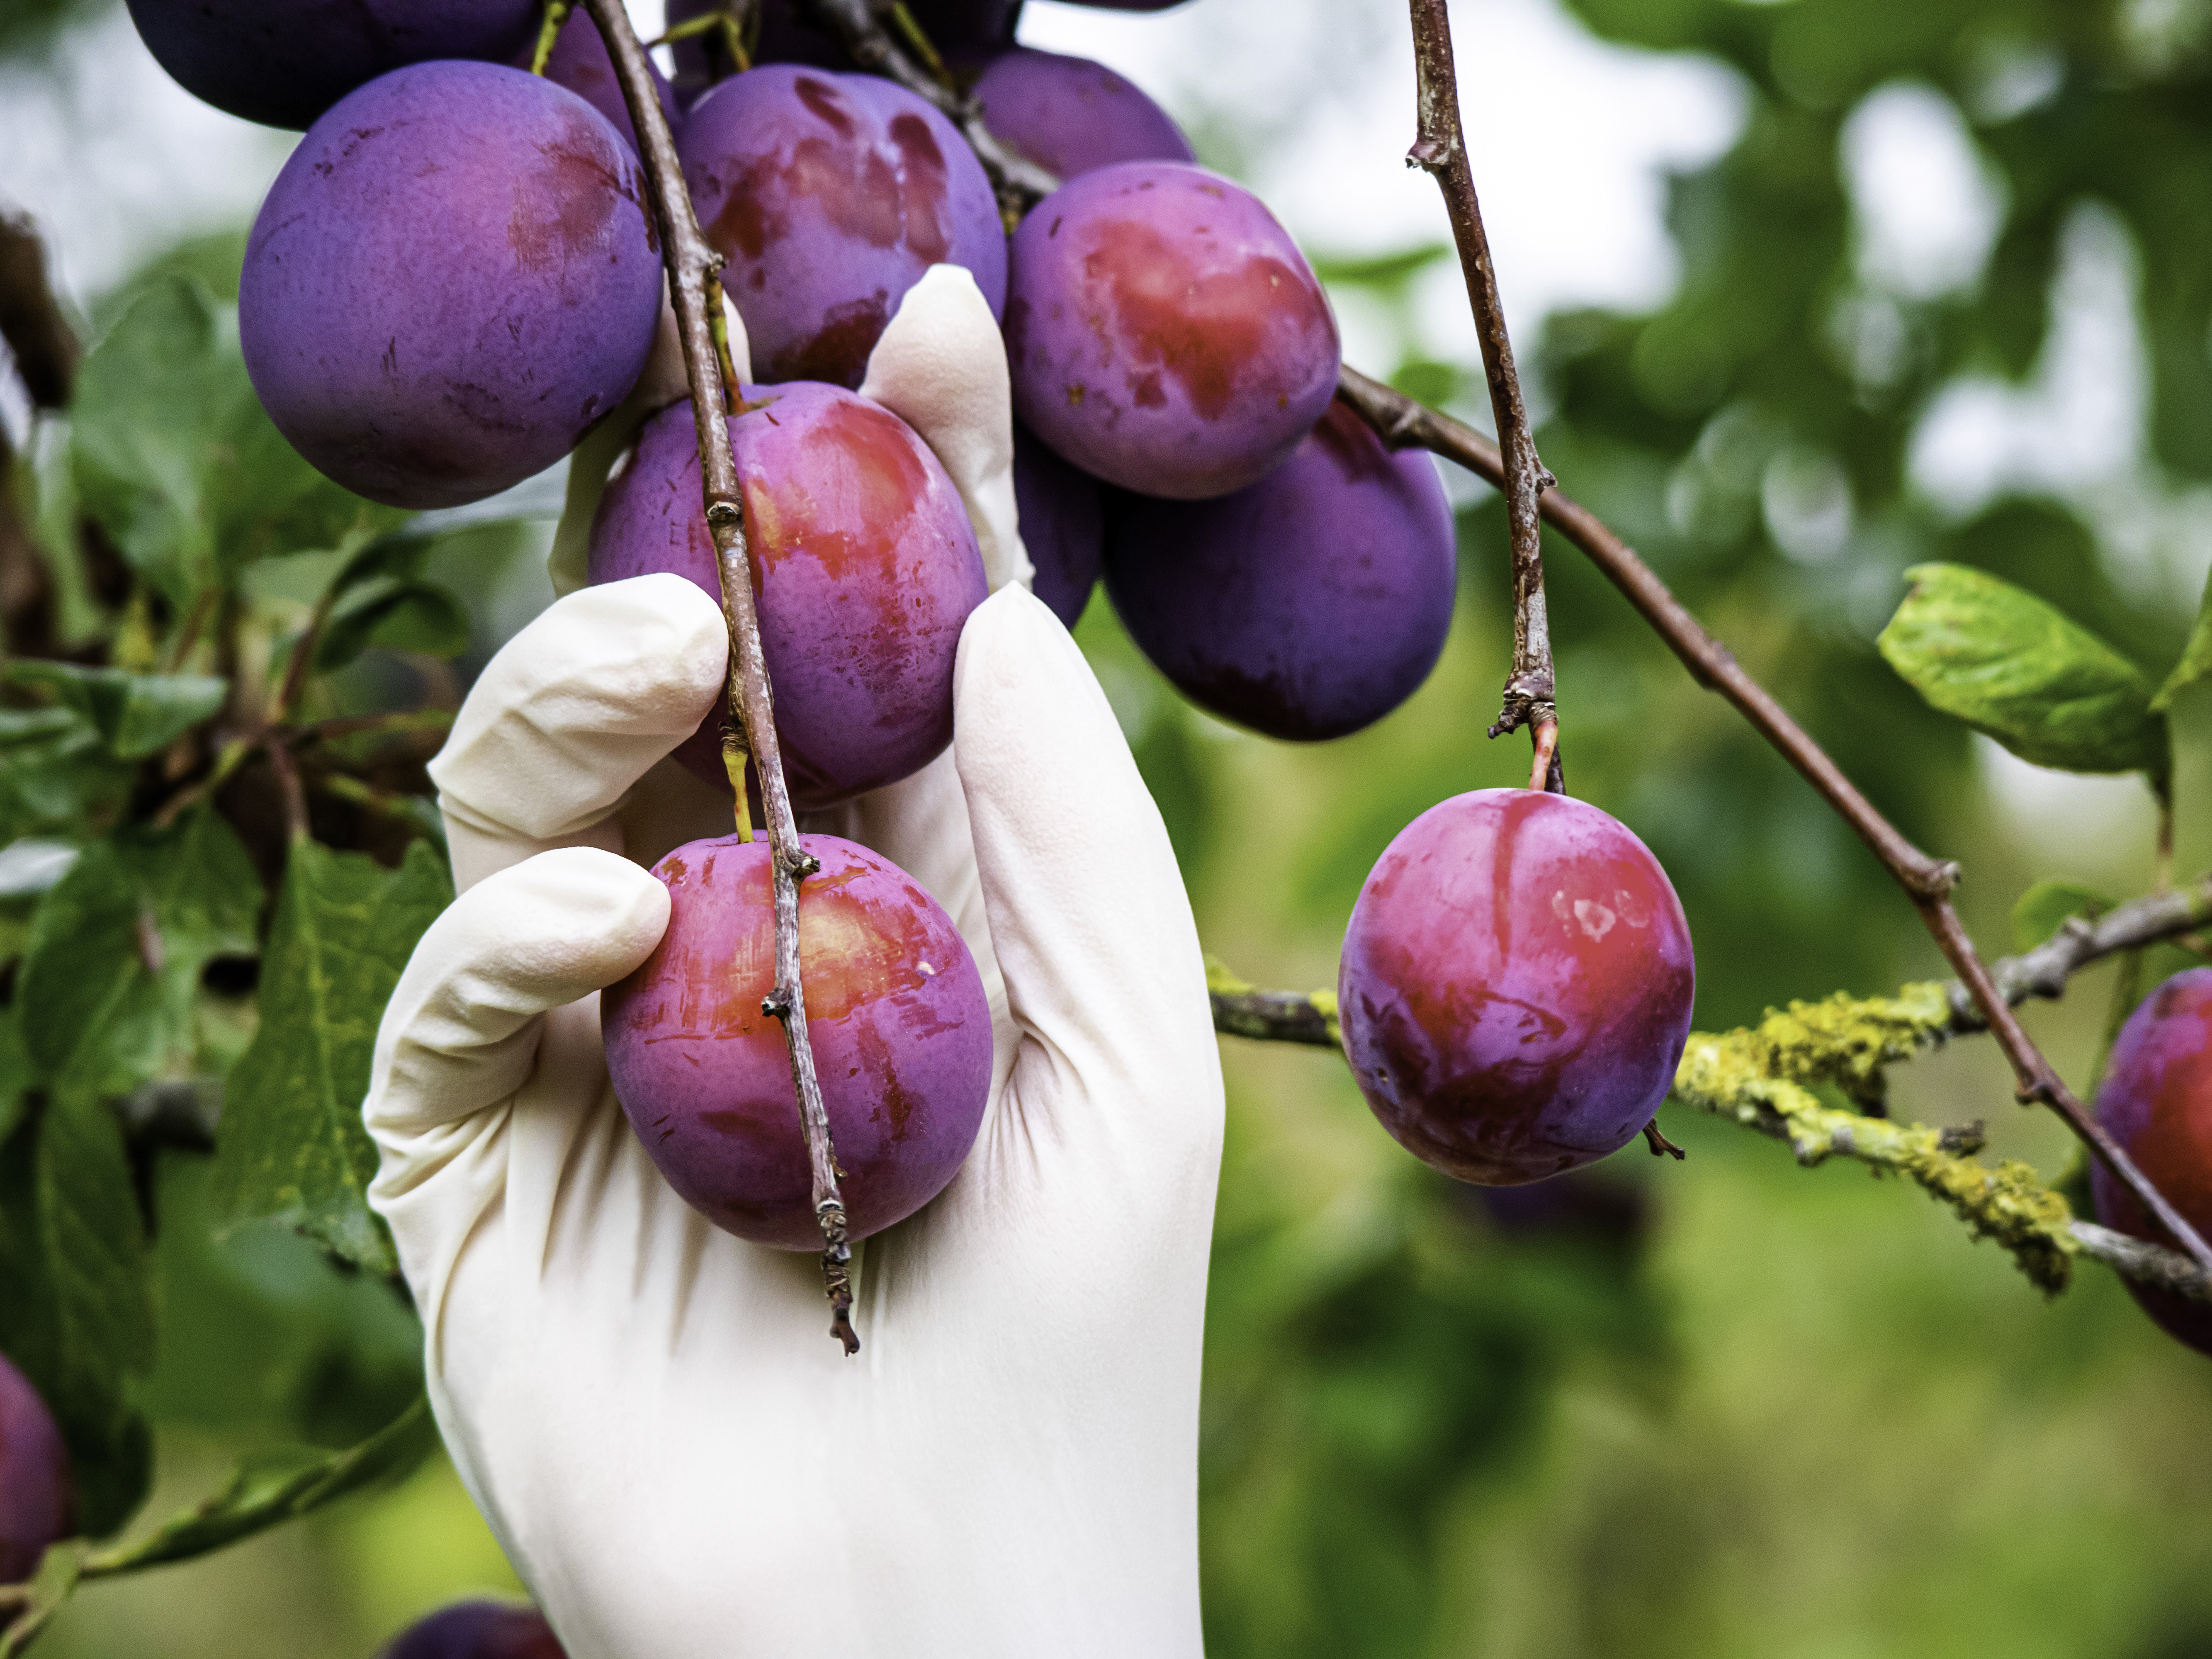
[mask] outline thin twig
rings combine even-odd
[[[808,1036],[799,954],[799,882],[820,866],[800,845],[783,771],[750,573],[741,493],[727,428],[726,393],[709,318],[708,292],[723,262],[700,230],[645,52],[620,0],[582,0],[609,49],[637,136],[662,241],[692,393],[708,526],[715,546],[722,608],[729,629],[729,696],[732,723],[741,726],[762,794],[773,875],[776,972],[775,986],[762,1006],[783,1024],[811,1172],[811,1197],[824,1242],[822,1271],[833,1315],[831,1330],[850,1355],[860,1346],[850,1324],[850,1253],[831,1138]],[[732,781],[742,812],[746,784],[740,768]]]
[[[1797,769],[1862,838],[1908,896],[2011,1064],[2021,1102],[2040,1101],[2056,1111],[2201,1267],[2212,1273],[2212,1249],[2100,1127],[2026,1034],[1995,986],[1948,898],[1960,875],[1956,863],[1933,859],[1913,845],[1872,805],[1811,738],[1698,623],[1634,551],[1591,513],[1553,489],[1541,496],[1541,514],[1589,556],[1680,659],[1698,684],[1719,692]],[[1416,445],[1455,460],[1502,489],[1504,465],[1496,445],[1470,427],[1406,397],[1348,367],[1340,374],[1339,392],[1392,448]]]
[[[2212,1304],[2212,1275],[2175,1252],[2093,1223],[2074,1220],[2068,1229],[2081,1250],[2131,1279],[2200,1304]]]
[[[1504,495],[1510,527],[1514,603],[1513,656],[1498,719],[1488,730],[1492,738],[1528,726],[1536,757],[1530,787],[1565,793],[1562,764],[1557,747],[1554,668],[1548,632],[1541,558],[1540,503],[1543,492],[1557,483],[1539,459],[1517,375],[1462,131],[1449,16],[1445,0],[1409,0],[1417,73],[1417,137],[1406,160],[1437,180],[1450,222],[1475,323],[1503,456]]]
[[[897,45],[871,10],[870,0],[808,0],[817,14],[835,28],[860,70],[890,79],[932,104],[957,126],[987,173],[1009,228],[1036,203],[1059,187],[1059,179],[1006,147],[985,125],[979,101],[933,75]]]
[[[2212,919],[2212,875],[2186,887],[2158,892],[2120,906],[2096,918],[2070,917],[2048,941],[2018,956],[2001,959],[1991,967],[1991,978],[2008,1005],[2017,1006],[2031,998],[2055,1000],[2062,995],[2069,975],[2104,958],[2185,935]],[[1949,989],[1953,1033],[1963,1035],[1988,1030],[1987,1020],[1964,986],[1954,983]]]

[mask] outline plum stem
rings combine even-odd
[[[732,723],[741,726],[761,792],[772,870],[775,972],[773,989],[763,1006],[783,1027],[811,1177],[811,1200],[823,1235],[823,1274],[833,1315],[831,1330],[849,1356],[860,1346],[850,1324],[849,1255],[834,1147],[808,1036],[801,966],[799,902],[800,883],[820,866],[800,844],[781,760],[750,570],[742,495],[728,429],[726,391],[708,298],[723,262],[700,229],[645,52],[620,0],[581,0],[607,46],[637,135],[679,324],[701,461],[707,523],[715,547],[721,607],[729,631],[728,697]],[[732,778],[740,816],[747,812],[742,769]]]
[[[1540,497],[1541,515],[1591,559],[1682,661],[1697,684],[1719,693],[1803,776],[1869,847],[1912,902],[1988,1030],[1991,1031],[2014,1072],[2021,1100],[2048,1104],[2208,1273],[2212,1273],[2212,1249],[2094,1120],[2021,1028],[1956,915],[1948,896],[1960,877],[1959,865],[1923,853],[1881,814],[1811,737],[1697,620],[1633,550],[1586,507],[1552,488]],[[1340,374],[1340,394],[1393,449],[1413,445],[1452,459],[1495,485],[1504,485],[1505,461],[1496,444],[1470,427],[1346,366]]]
[[[1656,1117],[1645,1124],[1642,1132],[1650,1151],[1654,1157],[1671,1156],[1679,1162],[1686,1158],[1686,1151],[1667,1138],[1658,1127]]]
[[[1503,485],[1509,520],[1514,610],[1512,667],[1504,685],[1500,714],[1487,733],[1492,739],[1527,726],[1534,748],[1531,788],[1565,793],[1563,767],[1557,744],[1554,666],[1549,638],[1541,556],[1540,498],[1556,483],[1538,456],[1497,288],[1496,273],[1468,159],[1462,122],[1446,0],[1409,0],[1417,76],[1417,137],[1406,159],[1437,179],[1451,223],[1476,327],[1504,462]]]
[[[749,4],[743,7],[731,6],[701,15],[669,28],[645,45],[649,48],[710,34],[719,34],[731,66],[730,72],[743,73],[753,67],[745,36],[750,23],[757,23],[757,5]]]
[[[574,0],[545,0],[544,18],[532,55],[529,72],[534,76],[544,76],[562,29],[574,9]]]

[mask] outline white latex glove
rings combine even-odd
[[[719,833],[708,790],[661,759],[702,718],[722,685],[723,627],[714,603],[681,578],[649,577],[566,598],[511,642],[478,682],[436,767],[461,896],[422,940],[386,1013],[366,1115],[384,1159],[371,1199],[390,1223],[425,1323],[430,1397],[464,1480],[575,1659],[753,1659],[754,1656],[1199,1655],[1194,1466],[1204,1280],[1221,1130],[1221,1085],[1196,935],[1163,828],[1088,666],[1051,613],[1022,591],[1000,591],[973,615],[959,647],[954,751],[915,778],[831,815],[927,885],[975,948],[998,1018],[995,1081],[976,1147],[949,1189],[917,1215],[855,1248],[857,1359],[830,1340],[815,1257],[766,1250],[720,1233],[676,1197],[643,1153],[611,1093],[600,1050],[596,992],[641,962],[666,924],[666,892],[638,865],[692,835]],[[942,428],[922,432],[942,455],[989,455],[990,443]]]

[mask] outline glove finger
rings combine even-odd
[[[1024,1112],[1061,1113],[1063,1103],[1111,1101],[1113,1121],[1095,1115],[1109,1133],[1143,1122],[1147,1133],[1125,1144],[1178,1158],[1218,1140],[1223,1108],[1219,1067],[1198,934],[1166,831],[1105,698],[1080,651],[1048,609],[1025,591],[1002,591],[975,611],[963,634],[956,673],[956,750],[994,948],[1015,1024],[1035,1045],[1017,1060],[1013,1087]]]
[[[508,1098],[526,1082],[536,1060],[539,1016],[598,991],[632,971],[656,946],[667,926],[671,902],[662,884],[635,863],[593,848],[555,848],[488,878],[457,899],[428,929],[400,976],[380,1024],[363,1118],[384,1155],[380,1188],[396,1193],[413,1184],[405,1170],[412,1141]]]
[[[695,729],[722,691],[728,638],[715,600],[680,576],[659,573],[587,589],[557,601],[504,646],[477,681],[430,770],[446,818],[457,887],[461,889],[552,847],[584,843],[623,851],[621,829],[611,819],[641,775]]]
[[[1028,586],[1034,573],[1019,537],[1012,468],[1013,453],[1010,376],[1000,329],[970,273],[960,266],[938,264],[907,292],[871,354],[860,394],[888,408],[916,431],[945,468],[968,511],[992,591],[1013,581]]]

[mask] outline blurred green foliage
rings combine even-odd
[[[1374,1126],[1344,1069],[1324,1054],[1229,1042],[1230,1128],[1209,1300],[1200,1481],[1207,1644],[1218,1659],[1946,1659],[1961,1654],[2173,1659],[2212,1648],[2212,1367],[2162,1339],[2100,1270],[2049,1307],[1918,1192],[1837,1166],[1808,1173],[1740,1129],[1666,1115],[1691,1160],[1659,1166],[1633,1150],[1589,1176],[1504,1194],[1457,1188],[1408,1161]],[[2190,640],[2192,608],[2079,489],[2014,490],[1954,519],[1912,485],[1913,436],[1938,392],[1966,375],[2021,383],[2043,360],[2070,226],[2103,211],[2131,240],[2150,382],[2145,495],[2212,477],[2212,3],[2191,0],[1567,0],[1601,35],[1728,63],[1750,94],[1741,141],[1668,191],[1683,282],[1651,316],[1560,315],[1520,349],[1548,413],[1539,443],[1564,487],[1619,528],[1911,836],[1968,865],[1967,919],[1991,952],[2151,879],[2149,794],[2074,841],[1997,816],[1966,727],[1929,708],[1875,648],[1913,566],[1937,561],[1992,574],[2055,606],[2156,683]],[[22,1106],[38,1068],[13,1018],[0,1018],[0,1218],[40,1215],[34,1188],[105,1204],[161,1334],[114,1326],[100,1431],[121,1443],[150,1422],[161,1449],[147,1523],[217,1489],[239,1452],[282,1441],[344,1448],[392,1421],[420,1391],[418,1327],[386,1285],[272,1227],[222,1233],[209,1159],[81,1133],[104,1119]],[[1698,942],[1698,1024],[1735,1026],[1792,997],[1885,991],[1935,970],[1934,953],[1874,860],[1722,703],[1696,689],[1611,587],[1555,539],[1548,574],[1570,785],[1636,829],[1674,875]],[[1146,665],[1099,597],[1078,628],[1162,809],[1211,950],[1261,984],[1326,985],[1358,883],[1399,828],[1449,793],[1525,779],[1525,749],[1482,739],[1506,666],[1504,525],[1493,499],[1475,494],[1462,515],[1462,586],[1451,644],[1428,686],[1376,728],[1320,749],[1268,744],[1194,712]],[[295,512],[257,549],[211,531],[243,496],[227,483],[155,502],[169,531],[107,489],[95,420],[81,465],[40,472],[42,525],[73,512],[73,485],[158,589],[263,551],[240,590],[285,641],[325,598],[349,617],[319,713],[449,698],[538,595],[532,538],[505,526],[449,531],[428,554],[300,478],[235,399],[225,331],[240,240],[225,234],[175,249],[91,310],[95,330],[121,327],[142,295],[194,429],[153,435],[208,465],[210,424],[243,423],[217,461],[264,466]],[[399,1486],[179,1571],[87,1593],[41,1643],[55,1659],[355,1659],[435,1601],[510,1581],[441,1461]],[[1986,268],[1934,293],[1902,291],[1867,266],[1840,145],[1868,94],[1901,83],[1951,100],[2005,204]],[[120,694],[1,701],[0,817],[11,834],[112,818],[142,778],[101,711],[174,706],[141,659]],[[1966,1042],[1898,1075],[1894,1109],[1932,1122],[1990,1118],[1994,1151],[2058,1172],[2069,1147],[2045,1119],[2009,1113],[2010,1079],[1985,1045]],[[250,998],[203,978],[191,1009],[137,989],[169,1019],[160,1068],[186,1082],[228,1071],[253,1036]],[[2212,701],[2189,693],[2171,711],[2184,858],[2212,856]],[[2029,1022],[2070,1077],[2086,1077],[2112,987],[2107,970]],[[1405,319],[1442,245],[1324,270]],[[1478,406],[1480,375],[1418,352],[1374,369],[1427,401]],[[90,640],[151,640],[147,616],[79,596]],[[0,901],[0,957],[19,954],[34,931],[27,906]],[[1480,86],[1482,11],[1462,8],[1462,85]],[[1808,536],[1805,507],[1841,499],[1848,537]],[[317,834],[342,840],[362,825],[319,798]],[[450,672],[402,653],[423,643],[459,655]],[[0,1229],[0,1252],[40,1249],[38,1236]],[[21,1314],[0,1259],[0,1322]],[[406,837],[363,848],[393,870]]]

